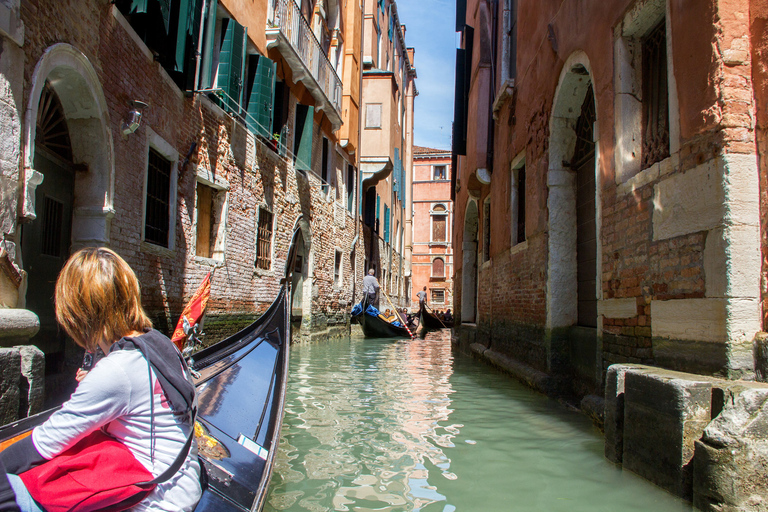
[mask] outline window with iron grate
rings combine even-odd
[[[149,152],[148,167],[145,224],[145,240],[161,247],[169,247],[170,215],[169,211],[170,205],[171,178],[172,162],[166,159],[155,149],[150,148]]]
[[[257,247],[256,262],[255,266],[260,269],[269,270],[271,265],[271,249],[273,216],[271,212],[264,208],[259,208],[259,214],[257,234]]]
[[[445,304],[445,289],[431,289],[431,302],[434,304]]]
[[[41,253],[48,256],[61,257],[62,255],[61,240],[64,206],[62,202],[45,195],[43,211],[42,236]]]
[[[642,123],[642,168],[646,168],[670,156],[669,113],[666,44],[666,26],[663,19],[659,24],[654,27],[642,41],[642,79],[643,95],[642,108],[643,112]]]

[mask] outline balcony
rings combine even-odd
[[[342,92],[342,83],[298,6],[294,0],[272,0],[272,10],[267,23],[266,35],[268,48],[277,48],[290,67],[295,82],[301,81],[310,92],[316,102],[315,109],[323,111],[332,123],[334,132],[342,126],[341,112]]]

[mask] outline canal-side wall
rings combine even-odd
[[[638,474],[677,495],[693,502],[694,506],[703,511],[752,511],[767,510],[768,486],[765,476],[768,457],[768,384],[727,380],[639,365],[612,365],[608,371],[605,406],[605,455],[611,461],[622,464],[623,468]]]
[[[466,147],[457,154],[454,241],[457,252],[454,296],[461,322],[474,325],[479,344],[573,383],[572,394],[602,394],[607,368],[614,363],[652,364],[675,370],[735,379],[752,375],[752,338],[762,329],[760,276],[764,269],[765,225],[766,193],[758,180],[760,144],[755,130],[755,98],[765,99],[760,9],[746,0],[708,0],[693,12],[672,0],[631,0],[588,6],[568,0],[559,7],[541,3],[517,3],[515,11],[501,16],[483,2],[469,0],[462,15],[471,31],[462,26],[462,49],[474,52],[463,78],[469,82],[467,104],[472,115],[466,119]],[[642,112],[650,100],[643,100],[642,44],[654,26],[664,50],[665,90],[667,152],[654,157],[648,144],[643,150]],[[593,145],[594,164],[577,172],[575,162],[579,136]],[[594,237],[578,233],[577,217],[594,227]],[[748,50],[750,37],[758,39],[756,63]],[[485,60],[493,43],[500,57],[496,63]],[[594,192],[585,192],[585,182],[595,178]],[[488,67],[496,64],[495,84]],[[496,92],[492,105],[485,91]],[[516,3],[499,2],[501,10]],[[595,253],[593,262],[580,256]],[[504,28],[511,18],[515,30]],[[577,134],[577,124],[589,131]]]

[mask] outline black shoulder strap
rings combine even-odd
[[[146,486],[155,485],[167,481],[179,471],[190,450],[193,437],[194,437],[195,431],[196,407],[192,412],[192,428],[187,441],[174,462],[162,474],[150,481],[137,484],[139,486]]]

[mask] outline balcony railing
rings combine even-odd
[[[272,15],[267,28],[268,41],[277,30],[289,44],[308,74],[312,77],[327,100],[335,111],[335,116],[340,124],[342,93],[342,83],[300,9],[294,0],[272,0]],[[280,40],[275,43],[280,46]],[[292,64],[291,59],[285,58]],[[298,74],[294,68],[294,75]]]

